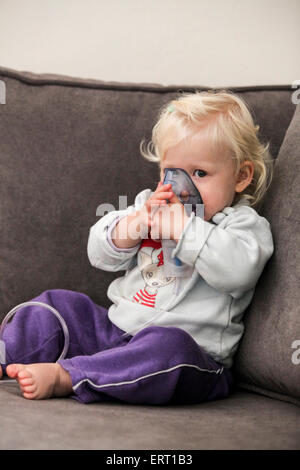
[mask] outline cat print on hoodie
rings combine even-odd
[[[150,239],[144,239],[138,253],[137,263],[143,279],[145,283],[144,288],[137,291],[132,300],[134,302],[151,307],[155,308],[155,302],[158,291],[158,289],[167,285],[175,281],[176,277],[166,277],[164,271],[164,265],[163,252],[161,242]]]

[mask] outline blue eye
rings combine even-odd
[[[207,173],[203,170],[202,170],[196,169],[198,170],[195,170],[194,174],[198,177],[202,178],[202,177],[206,176]]]

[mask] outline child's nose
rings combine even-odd
[[[187,202],[189,199],[190,194],[189,193],[187,190],[182,190],[180,194],[180,197],[183,202]]]

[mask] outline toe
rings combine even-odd
[[[32,379],[32,373],[28,370],[25,368],[23,369],[21,369],[18,374],[18,379],[21,380],[28,379]]]
[[[20,378],[20,373],[18,377],[19,379],[19,383],[23,386],[27,386],[32,385],[34,384],[34,380],[32,376],[28,377]]]
[[[19,372],[25,369],[25,366],[22,364],[11,364],[7,366],[6,371],[7,375],[12,378],[17,378]]]
[[[23,394],[24,398],[29,399],[35,399],[37,397],[36,392],[30,393],[28,393],[24,392]]]
[[[30,394],[36,392],[37,388],[36,385],[29,385],[25,386],[21,386],[22,392],[28,394]]]

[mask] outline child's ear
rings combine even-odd
[[[235,191],[239,193],[243,191],[251,182],[253,178],[254,170],[254,165],[252,161],[245,160],[242,164],[240,168],[236,183],[235,190]]]

